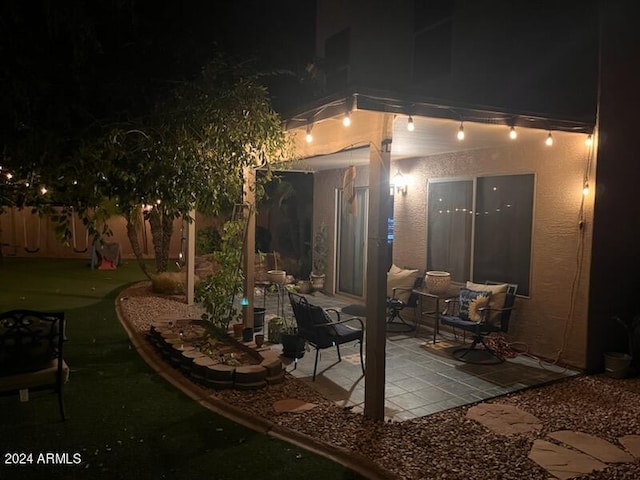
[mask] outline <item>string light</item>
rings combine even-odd
[[[46,187],[44,186],[42,187],[41,187],[40,191],[42,195],[45,195],[47,192],[48,191]]]
[[[465,136],[464,127],[462,122],[461,122],[457,133],[457,137],[460,141],[464,140]]]
[[[414,131],[415,129],[414,121],[413,120],[412,116],[409,116],[407,126],[407,130],[410,131]]]
[[[587,196],[589,192],[589,184],[585,180],[582,192],[583,196]]]
[[[306,134],[306,135],[305,139],[307,143],[311,143],[313,141],[313,137],[311,133],[311,125],[307,125]]]
[[[549,132],[547,137],[545,141],[545,144],[548,146],[552,146],[554,142],[551,132]]]
[[[510,128],[509,135],[510,139],[515,140],[517,137],[517,131],[516,131],[514,126],[511,126]]]
[[[6,173],[6,177],[9,181],[10,180],[13,178],[13,175],[9,172]]]
[[[589,134],[585,140],[585,145],[589,147],[592,146],[593,142],[593,139],[592,134]]]
[[[343,124],[345,127],[349,127],[351,124],[351,118],[350,113],[351,112],[347,111],[343,119]]]

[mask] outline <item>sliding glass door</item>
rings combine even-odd
[[[366,265],[368,188],[356,188],[354,198],[350,200],[343,197],[343,191],[338,191],[337,240],[337,292],[360,297],[364,296]]]

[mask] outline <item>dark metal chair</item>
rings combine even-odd
[[[386,324],[386,330],[393,332],[408,332],[416,329],[417,323],[413,325],[408,322],[402,317],[401,312],[406,308],[416,308],[418,304],[419,298],[418,294],[414,293],[413,290],[421,288],[424,281],[424,276],[419,272],[415,279],[412,288],[401,288],[397,287],[393,289],[392,297],[388,297],[386,301],[388,313]],[[400,292],[410,292],[405,301],[397,297]]]
[[[503,305],[490,307],[486,306],[477,309],[480,319],[476,321],[460,315],[460,298],[445,299],[446,310],[440,317],[441,323],[473,334],[471,346],[459,348],[453,351],[453,356],[457,359],[468,363],[483,364],[493,364],[502,363],[506,358],[497,350],[490,348],[485,341],[485,337],[495,332],[507,332],[511,314],[513,310],[517,289],[517,284],[507,284],[507,289]],[[486,285],[496,285],[500,282],[485,282]],[[484,348],[475,348],[480,344]]]
[[[340,345],[351,342],[359,342],[359,349],[362,371],[364,376],[365,368],[363,354],[364,324],[360,318],[352,318],[341,320],[340,313],[334,309],[325,309],[309,303],[306,297],[289,291],[289,296],[293,312],[298,328],[298,335],[305,339],[307,343],[316,349],[313,377],[315,381],[319,354],[320,350],[336,346],[339,361],[341,361]],[[335,321],[329,316],[330,311],[338,317]],[[359,323],[359,328],[347,324],[351,322]]]
[[[60,413],[64,422],[65,414],[63,396],[63,385],[68,380],[69,369],[63,359],[63,349],[65,326],[64,312],[45,312],[21,309],[0,313],[0,392],[7,393],[19,391],[21,399],[28,399],[28,390],[51,388],[57,393]]]

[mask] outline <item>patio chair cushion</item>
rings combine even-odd
[[[395,298],[404,302],[407,302],[414,286],[415,281],[418,274],[419,270],[415,269],[401,269],[393,265],[387,274],[387,298]],[[398,289],[394,297],[394,288]]]
[[[475,291],[488,291],[492,293],[488,304],[489,308],[495,310],[491,312],[488,320],[493,323],[498,321],[502,313],[498,310],[504,308],[505,304],[508,286],[508,283],[496,284],[479,284],[467,280],[466,285],[467,289]]]
[[[481,312],[478,312],[480,308],[488,306],[491,295],[491,292],[487,290],[481,291],[472,290],[464,287],[461,287],[460,292],[459,317],[463,320],[476,322],[480,322],[482,318]]]

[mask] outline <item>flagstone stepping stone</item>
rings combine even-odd
[[[298,399],[285,399],[274,402],[273,406],[275,411],[278,413],[299,413],[310,410],[316,407],[317,405],[313,403],[309,403]]]
[[[501,435],[508,435],[528,432],[542,429],[541,421],[527,412],[511,405],[496,403],[481,403],[470,408],[467,412],[467,417],[480,423],[494,432]]]
[[[557,478],[564,480],[606,468],[606,464],[586,454],[560,446],[544,440],[535,440],[528,457]]]
[[[619,438],[618,440],[625,448],[629,452],[636,458],[640,458],[640,435],[627,435]]]
[[[595,436],[581,432],[564,430],[553,432],[548,434],[549,437],[594,457],[602,462],[611,463],[619,463],[634,462],[633,456],[605,440]]]

